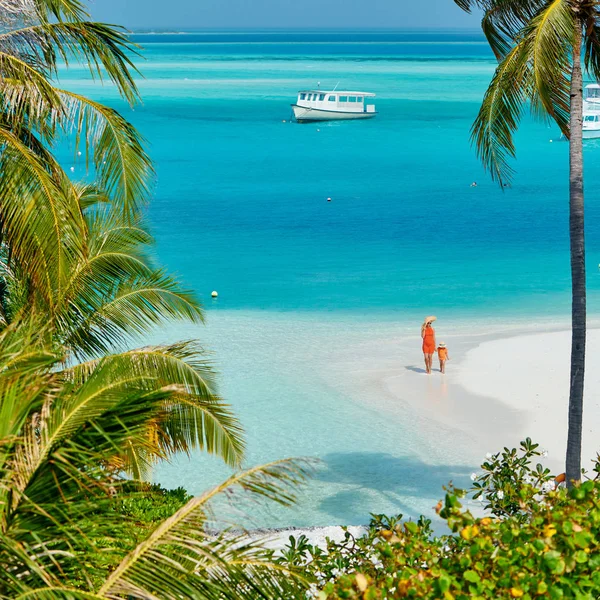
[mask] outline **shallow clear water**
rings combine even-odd
[[[213,349],[222,377],[222,389],[247,427],[250,464],[288,455],[317,455],[325,460],[326,468],[311,487],[306,502],[292,512],[272,514],[264,519],[269,525],[363,523],[371,512],[403,510],[413,514],[429,508],[442,483],[466,476],[470,468],[455,432],[413,427],[415,415],[385,412],[377,389],[354,391],[327,378],[328,358],[345,349],[396,336],[431,312],[450,323],[468,318],[516,320],[568,316],[570,286],[567,230],[567,144],[560,142],[557,128],[525,117],[517,139],[518,159],[513,187],[502,192],[484,173],[469,142],[469,128],[495,65],[479,33],[434,32],[241,32],[137,36],[147,59],[142,65],[144,105],[131,112],[119,103],[111,89],[92,87],[80,71],[70,71],[61,83],[120,107],[148,138],[159,176],[149,214],[161,262],[180,275],[207,303],[208,328],[200,332],[178,327],[166,337],[198,335]],[[315,87],[319,80],[322,89],[338,87],[376,92],[377,117],[370,121],[300,125],[290,122],[290,105],[299,89]],[[590,312],[598,313],[600,248],[599,141],[586,141],[587,228]],[[183,484],[196,493],[228,472],[209,457],[195,457],[158,470],[156,477],[167,486]],[[218,302],[209,298],[213,288],[219,292]],[[84,175],[83,165],[75,164],[76,174]],[[415,363],[421,359],[415,340]]]

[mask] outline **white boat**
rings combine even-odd
[[[583,139],[600,138],[600,84],[590,84],[584,87],[583,121]]]
[[[367,104],[367,98],[373,98],[376,94],[354,91],[343,91],[305,90],[299,92],[296,103],[292,105],[294,116],[299,123],[320,121],[358,119],[373,118],[376,114],[375,104]]]

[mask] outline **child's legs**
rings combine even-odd
[[[445,373],[445,364],[446,360],[445,359],[441,359],[439,360],[440,366],[440,371],[443,373]]]

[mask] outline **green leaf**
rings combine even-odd
[[[463,576],[466,581],[473,583],[477,583],[481,581],[479,574],[472,570],[468,570],[466,571],[465,571]]]

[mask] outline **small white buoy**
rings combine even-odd
[[[320,129],[318,128],[315,130],[318,132],[320,132]]]
[[[82,154],[81,150],[80,152],[79,150],[77,153],[78,156],[81,156]]]
[[[551,143],[553,143],[553,140],[551,139],[548,141]]]
[[[331,200],[331,197],[328,197],[327,200],[327,202],[331,202],[332,198]]]
[[[211,294],[212,298],[217,298],[218,296],[218,292],[213,290]]]
[[[286,123],[286,120],[282,120],[282,123]]]
[[[75,171],[75,167],[71,166],[73,167],[70,167],[70,171],[73,172]]]

